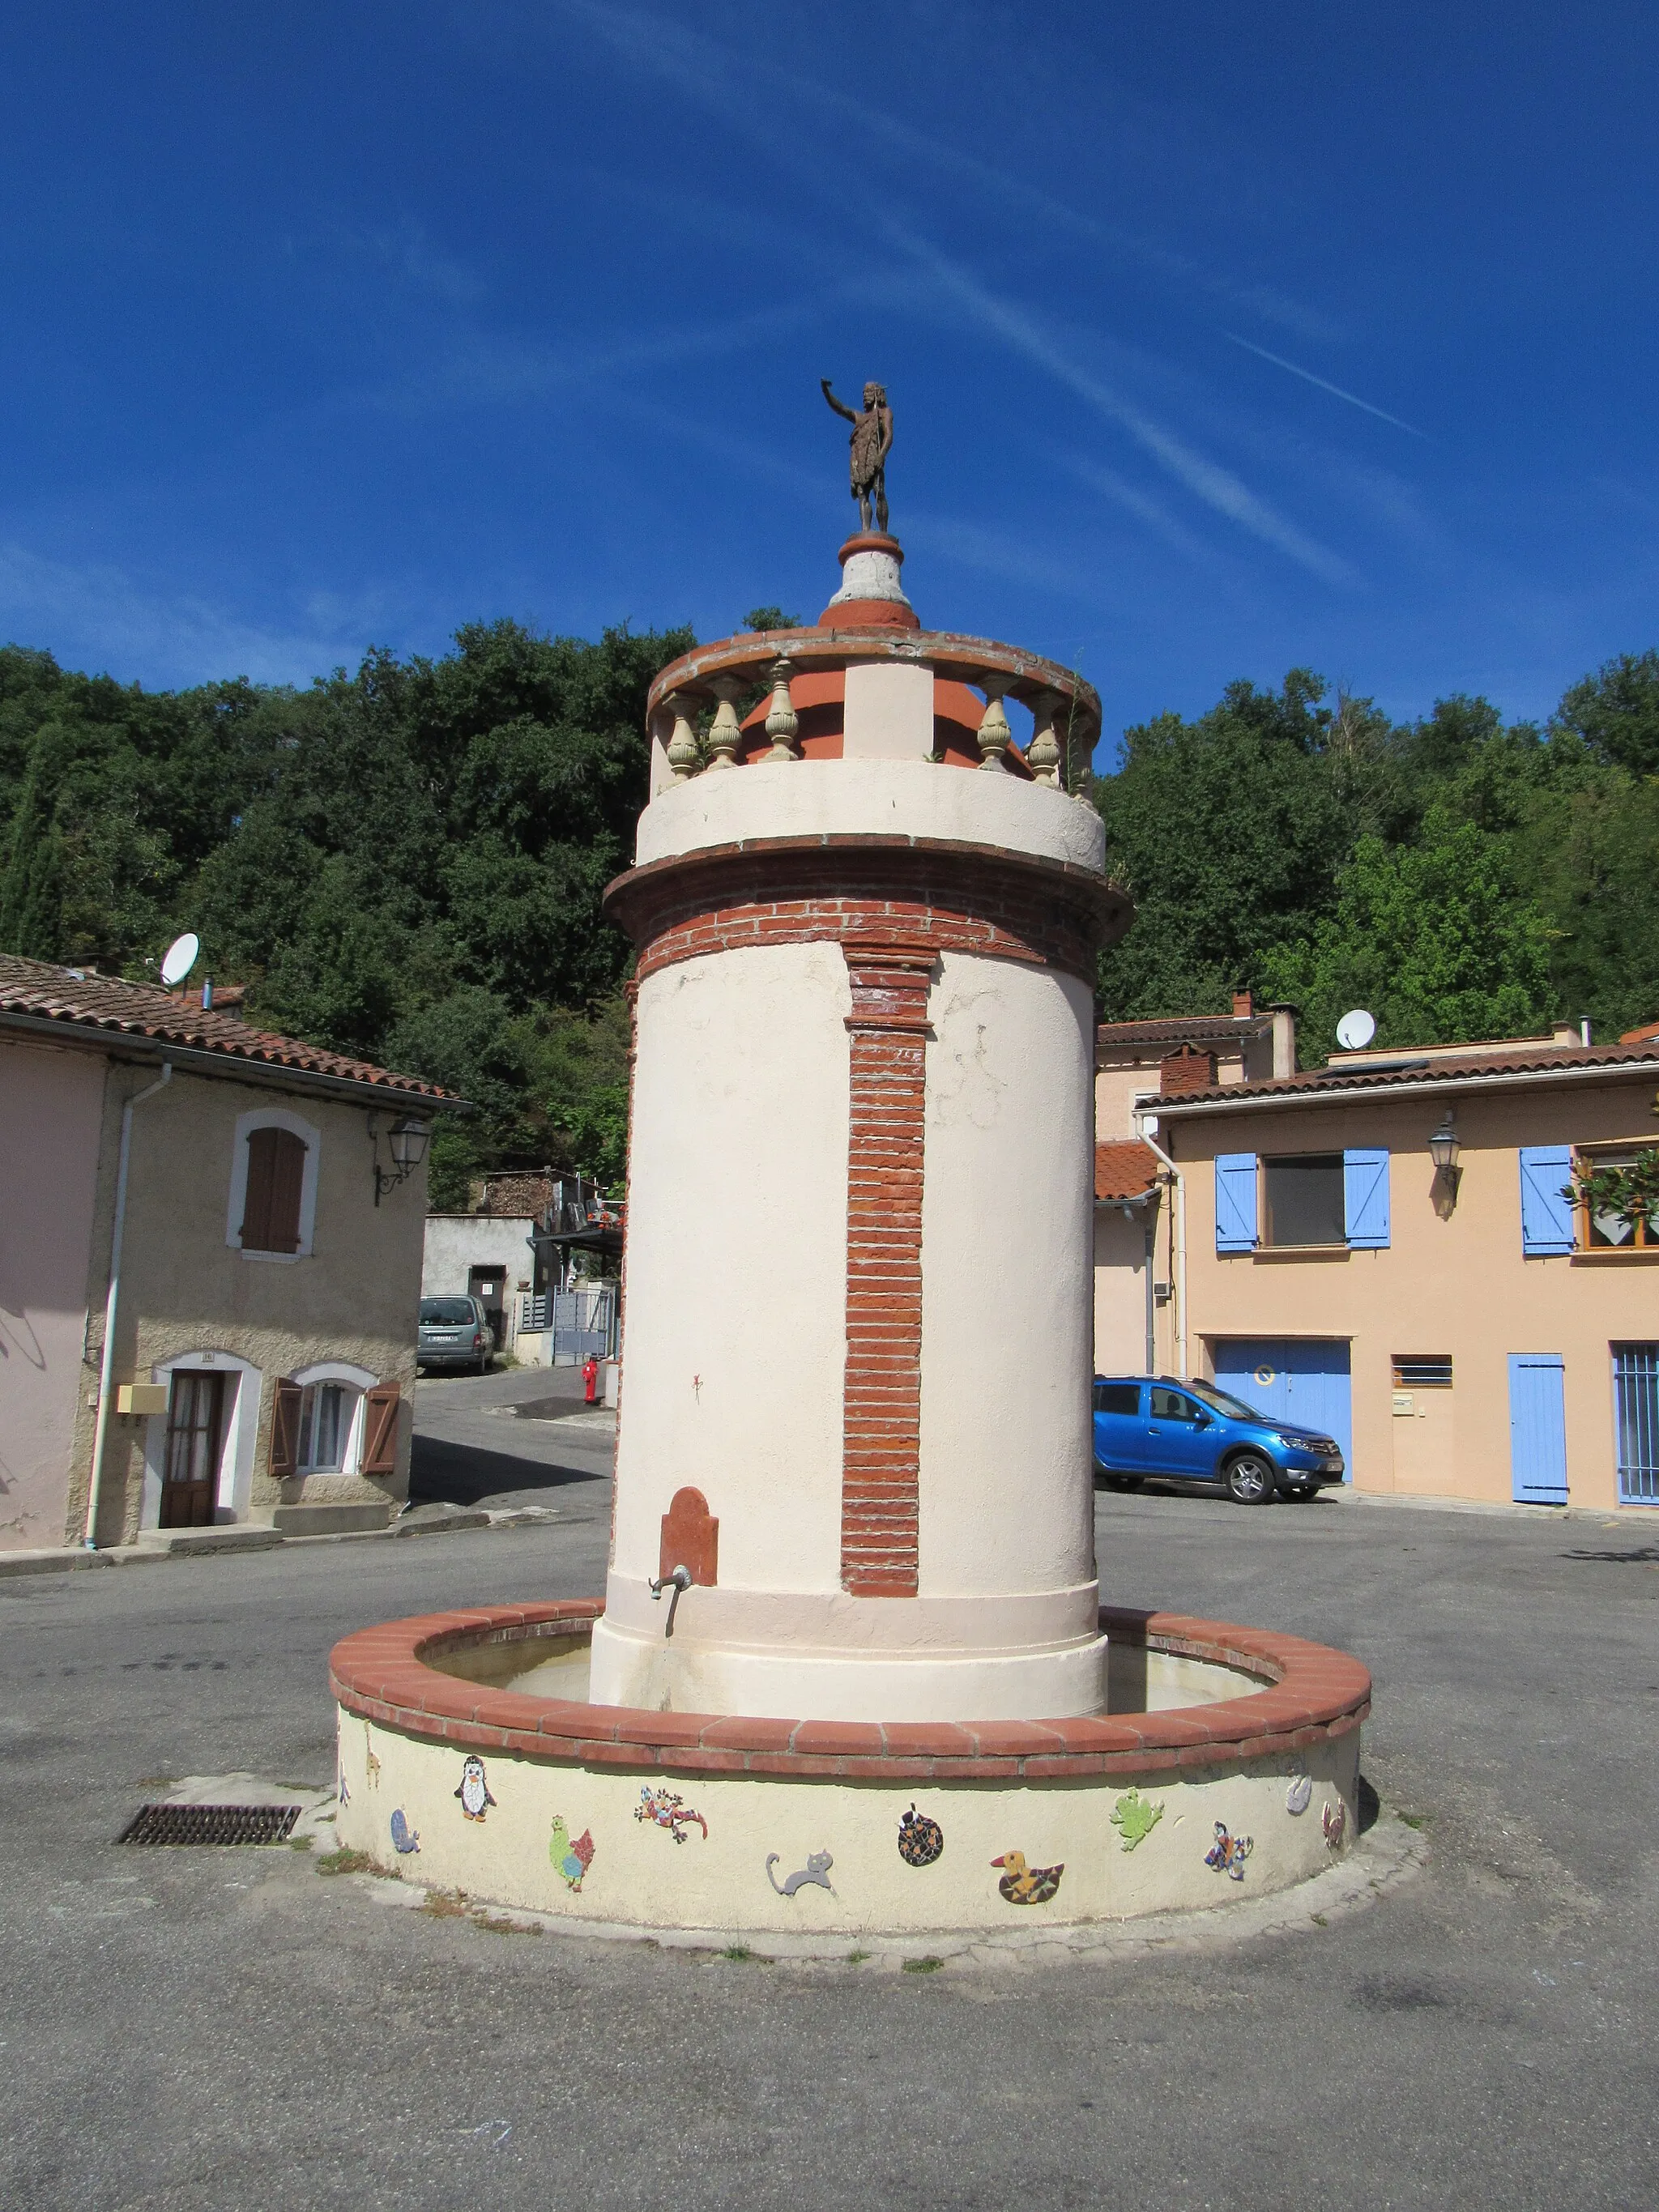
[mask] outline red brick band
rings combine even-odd
[[[925,946],[869,942],[843,945],[852,992],[847,1251],[846,1329],[840,1580],[846,1591],[863,1596],[915,1596],[918,1585],[921,1237],[927,1000],[935,956]]]
[[[605,913],[640,947],[639,976],[700,955],[767,944],[902,937],[938,952],[954,951],[1049,966],[1094,983],[1097,951],[1124,933],[1133,911],[1126,894],[1074,865],[962,842],[873,836],[763,840],[702,850],[647,865],[613,880],[605,893]]]
[[[344,1638],[331,1654],[331,1688],[340,1707],[376,1725],[466,1749],[638,1772],[757,1773],[793,1778],[859,1778],[883,1783],[1170,1774],[1231,1769],[1296,1752],[1353,1731],[1370,1711],[1370,1673],[1351,1655],[1287,1635],[1188,1617],[1103,1608],[1099,1625],[1113,1642],[1224,1664],[1253,1676],[1267,1686],[1234,1698],[1158,1712],[1026,1721],[845,1723],[658,1711],[537,1698],[446,1674],[430,1662],[458,1650],[585,1636],[605,1608],[599,1599],[451,1612],[380,1625]]]

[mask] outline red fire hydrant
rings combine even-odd
[[[593,1404],[597,1399],[599,1369],[598,1358],[591,1355],[585,1361],[582,1370],[583,1376],[585,1402]]]

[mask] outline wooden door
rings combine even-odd
[[[210,1525],[213,1522],[222,1434],[225,1376],[219,1373],[175,1371],[172,1380],[159,1524],[163,1528],[187,1528]]]

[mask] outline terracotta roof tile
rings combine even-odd
[[[256,1030],[230,1012],[210,1010],[156,986],[8,955],[0,955],[0,1013],[60,1023],[69,1030],[125,1036],[272,1068],[369,1085],[447,1105],[465,1103],[434,1084],[277,1034]]]
[[[1260,1012],[1248,1016],[1188,1016],[1097,1024],[1097,1043],[1103,1047],[1191,1042],[1195,1044],[1248,1040],[1271,1034],[1273,1025],[1272,1013]]]
[[[1260,1079],[1159,1100],[1158,1112],[1183,1111],[1200,1106],[1325,1095],[1334,1097],[1495,1077],[1580,1071],[1659,1070],[1659,1040],[1638,1045],[1571,1046],[1547,1042],[1486,1048],[1467,1054],[1442,1054],[1418,1059],[1405,1047],[1393,1061],[1312,1070],[1290,1078]]]
[[[1094,1192],[1097,1200],[1119,1200],[1144,1195],[1155,1187],[1158,1171],[1157,1158],[1147,1145],[1138,1139],[1097,1142],[1095,1147]]]

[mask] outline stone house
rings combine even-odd
[[[422,1267],[426,1140],[434,1114],[464,1105],[430,1084],[249,1026],[234,1013],[158,988],[12,957],[0,957],[0,1549],[131,1543],[155,1529],[241,1522],[307,1534],[384,1525],[407,1496],[416,1322]]]

